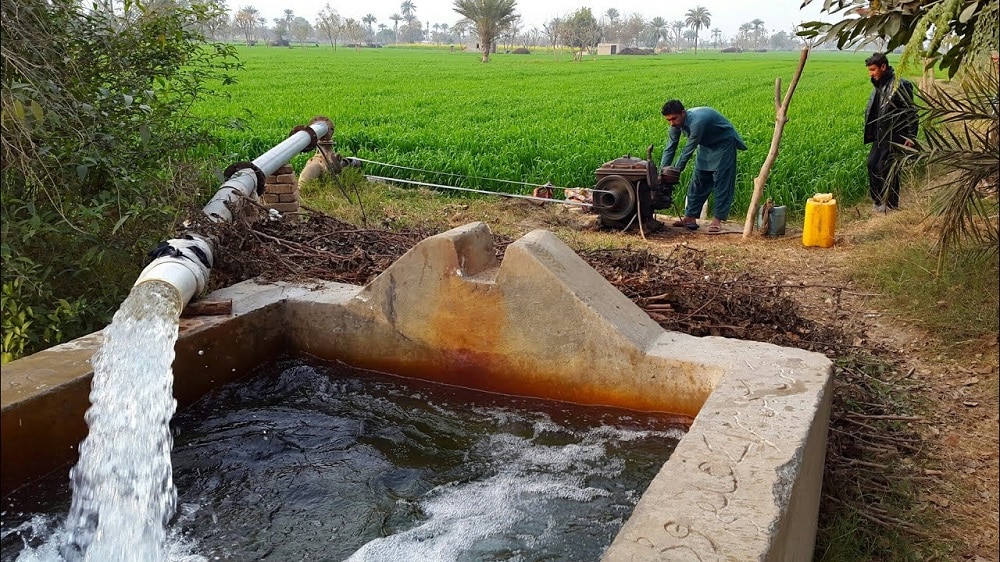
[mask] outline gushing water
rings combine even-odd
[[[182,303],[178,292],[168,284],[152,281],[135,286],[104,332],[104,343],[94,357],[94,373],[90,397],[91,406],[85,414],[90,433],[80,446],[80,459],[70,473],[73,495],[65,532],[60,534],[59,554],[68,561],[84,560],[148,562],[167,559],[166,525],[175,512],[176,492],[172,477],[171,452],[173,441],[168,424],[177,407],[173,394],[172,365]]]

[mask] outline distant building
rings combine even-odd
[[[615,43],[599,43],[597,46],[597,55],[613,55],[618,54],[620,49],[620,45]]]

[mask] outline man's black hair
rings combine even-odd
[[[661,110],[661,114],[665,116],[668,115],[678,115],[684,111],[684,106],[680,101],[675,99],[671,99],[666,102],[663,106]]]
[[[889,62],[885,54],[880,52],[876,52],[869,57],[865,60],[865,65],[870,66],[874,65],[877,66],[888,65]]]

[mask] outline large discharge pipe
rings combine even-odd
[[[230,205],[237,205],[244,197],[256,201],[263,193],[265,179],[291,160],[296,154],[312,150],[320,140],[328,138],[332,132],[332,123],[324,117],[316,117],[310,125],[295,127],[289,137],[251,162],[235,163],[226,170],[227,179],[203,208],[203,213],[215,222],[231,221],[233,217]],[[195,296],[205,289],[213,262],[213,250],[211,241],[207,238],[196,234],[190,234],[162,242],[149,254],[153,259],[140,273],[134,285],[149,281],[162,281],[174,286],[180,295],[182,308]]]

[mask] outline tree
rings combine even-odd
[[[641,14],[635,13],[628,17],[621,27],[620,33],[620,37],[623,44],[637,46],[641,35],[648,26]]]
[[[715,48],[718,49],[719,47],[722,35],[722,29],[716,28],[711,30],[711,34],[713,38]]]
[[[498,36],[513,24],[518,17],[515,12],[516,0],[454,0],[454,10],[462,16],[472,22],[475,27],[483,54],[482,59],[483,63],[489,62],[489,57]]]
[[[355,51],[359,51],[364,41],[366,31],[363,25],[359,21],[352,18],[347,18],[343,23],[343,31],[346,37],[350,40],[354,47]]]
[[[394,42],[398,43],[398,30],[399,22],[404,19],[401,15],[397,13],[393,13],[389,18],[390,20],[394,22],[394,38],[395,36]]]
[[[767,31],[763,26],[764,24],[763,20],[758,18],[751,21],[750,23],[752,27],[754,46],[755,50],[760,48],[760,42],[762,38]]]
[[[854,4],[824,0],[823,11],[833,14],[843,11],[855,17],[846,18],[836,23],[810,22],[802,24],[799,35],[824,42],[836,40],[838,49],[863,46],[872,41],[886,39],[885,51],[891,51],[904,46],[904,62],[926,59],[930,65],[936,64],[953,77],[967,58],[985,57],[997,49],[998,23],[1000,19],[1000,4],[995,1],[959,0],[912,0],[908,2],[872,2],[869,7],[858,7]],[[813,0],[803,0],[803,6],[810,4]]]
[[[463,18],[458,21],[451,27],[452,31],[456,36],[457,42],[464,43],[464,38],[466,33],[468,33],[469,29],[472,25],[472,23],[467,18]]]
[[[204,21],[200,26],[199,30],[206,38],[214,41],[222,38],[230,24],[228,12],[224,0],[206,0],[206,4],[211,6],[214,16]]]
[[[657,16],[652,19],[649,23],[649,27],[654,31],[657,43],[660,38],[668,38],[668,22],[664,18]]]
[[[319,13],[316,23],[316,27],[326,35],[335,51],[337,40],[342,29],[342,20],[338,13],[327,3]]]
[[[675,33],[676,47],[678,51],[681,49],[682,41],[682,35],[683,31],[686,26],[685,22],[681,20],[675,20],[671,25],[671,26]]]
[[[247,46],[251,45],[255,39],[255,31],[257,27],[257,23],[260,16],[259,12],[254,6],[246,6],[239,9],[235,16],[234,21],[237,28],[243,32]]]
[[[403,18],[406,20],[408,25],[411,25],[415,18],[415,14],[416,6],[411,0],[405,0],[401,3],[400,7]]]
[[[302,17],[298,16],[292,21],[290,31],[291,37],[301,45],[303,44],[311,38],[313,34],[313,28],[309,21]]]
[[[749,49],[752,47],[753,35],[753,26],[749,21],[740,25],[737,36],[734,40],[735,46],[741,49]]]
[[[553,49],[554,56],[558,60],[558,43],[562,34],[562,30],[563,22],[561,18],[556,17],[543,25],[543,31],[548,39],[549,43]]]
[[[573,60],[581,60],[585,51],[594,48],[600,39],[600,27],[589,8],[580,8],[571,16],[565,20],[564,29],[566,44],[574,48],[576,52]]]
[[[711,14],[704,6],[697,6],[686,13],[685,22],[687,26],[693,28],[694,32],[694,41],[695,53],[697,53],[699,32],[702,27],[708,28],[711,24]]]
[[[280,46],[282,46],[289,41],[284,38],[287,35],[291,36],[291,25],[295,18],[293,10],[289,9],[284,9],[282,17],[274,19],[275,27],[273,31],[275,35],[275,43]]]
[[[603,15],[601,24],[604,29],[604,35],[607,40],[612,42],[616,41],[620,41],[620,29],[619,20],[621,16],[618,10],[614,8],[609,8]]]
[[[362,22],[366,24],[367,26],[369,36],[374,37],[374,32],[373,34],[372,25],[378,20],[375,16],[369,13],[362,18]]]

